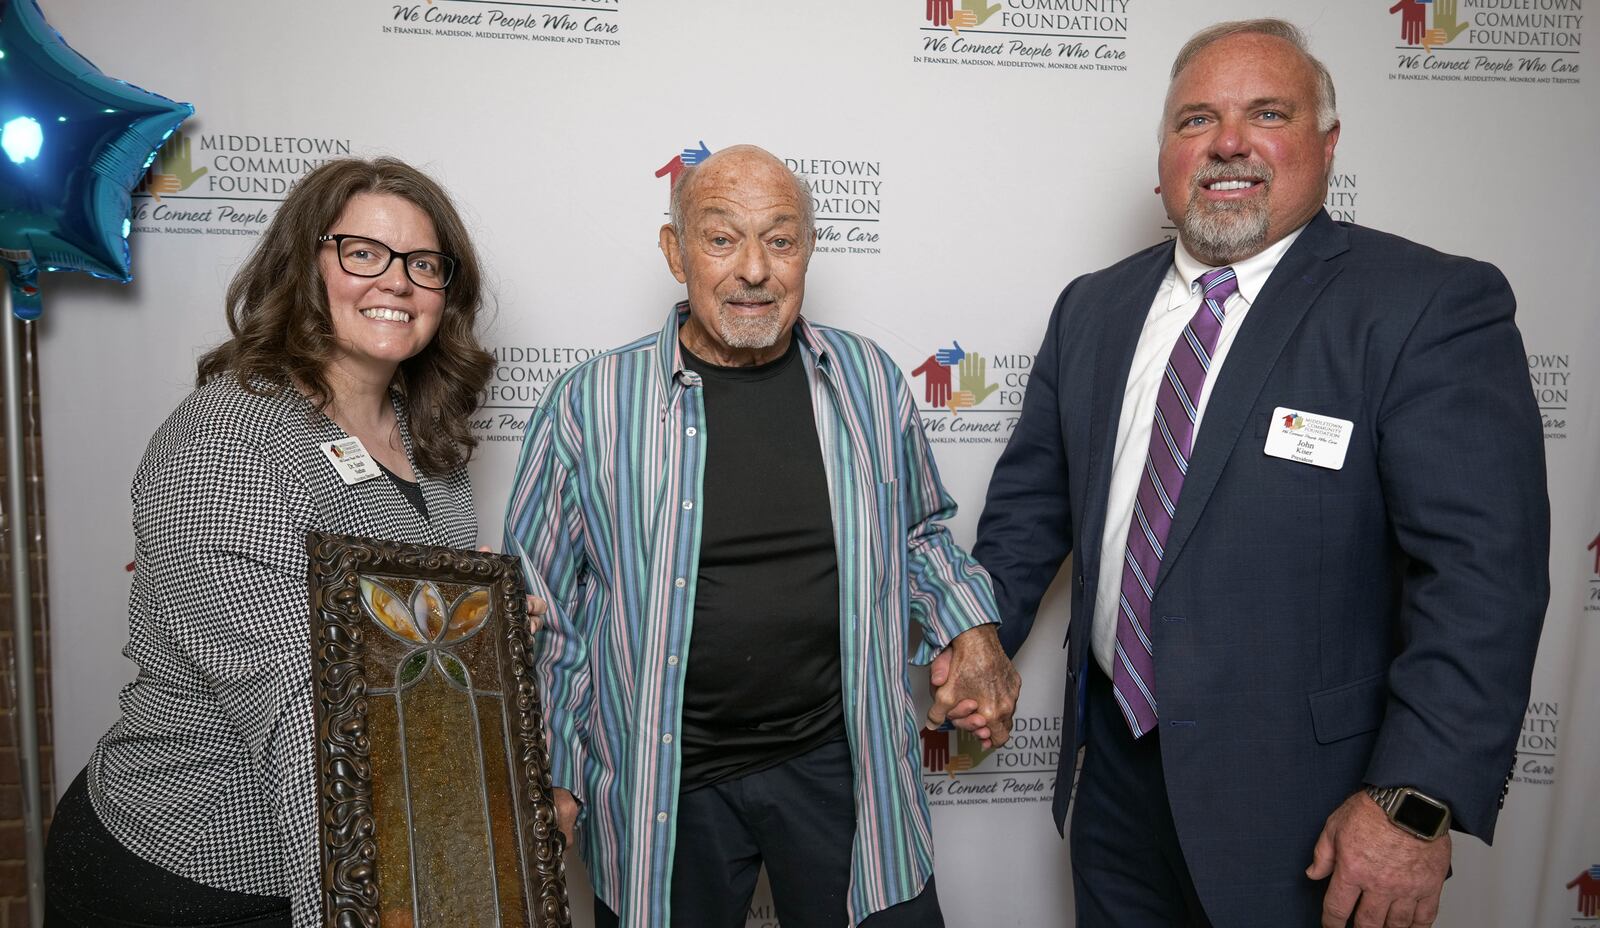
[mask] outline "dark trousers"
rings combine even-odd
[[[1116,703],[1110,681],[1091,658],[1085,719],[1087,746],[1073,808],[1070,839],[1078,928],[1210,928],[1180,847],[1166,791],[1157,730],[1136,741]]]
[[[671,921],[676,928],[743,928],[762,864],[766,865],[778,920],[784,928],[843,928],[849,924],[847,910],[851,849],[855,826],[852,767],[848,742],[843,737],[775,767],[680,794],[671,890]],[[861,928],[944,928],[932,876],[920,895],[869,917]],[[595,928],[618,928],[619,918],[597,898],[595,902]]]
[[[45,928],[152,928],[157,925],[178,928],[290,928],[290,905],[286,899],[233,892],[197,883],[138,857],[108,832],[95,813],[86,786],[86,774],[82,771],[60,800],[49,831],[45,859]]]

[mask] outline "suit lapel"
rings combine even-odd
[[[1152,301],[1172,263],[1173,248],[1155,249],[1146,259],[1133,266],[1121,279],[1110,283],[1108,289],[1127,296],[1102,313],[1103,331],[1098,339],[1089,406],[1089,446],[1091,450],[1086,476],[1087,504],[1076,554],[1082,563],[1086,587],[1084,615],[1092,615],[1097,587],[1100,554],[1118,425],[1132,359]]]
[[[1320,212],[1278,263],[1238,332],[1208,401],[1168,538],[1155,588],[1158,593],[1190,537],[1235,446],[1269,374],[1289,340],[1323,289],[1342,269],[1334,259],[1348,248],[1347,232]]]

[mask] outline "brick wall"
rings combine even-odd
[[[38,802],[47,828],[56,793],[53,772],[53,727],[51,721],[50,650],[47,617],[45,522],[35,324],[23,326],[23,435],[27,480],[29,556],[35,673],[34,686],[40,754],[41,795]],[[17,687],[12,610],[14,583],[11,575],[10,512],[6,512],[5,531],[0,531],[0,689],[0,928],[25,928],[29,926],[20,776],[17,751],[18,723],[16,716]],[[0,450],[14,438],[4,434],[4,420],[0,417]],[[5,479],[6,454],[0,453],[0,489]],[[9,508],[1,488],[0,507]],[[0,379],[0,399],[6,386]],[[11,319],[0,319],[0,324],[11,324]]]

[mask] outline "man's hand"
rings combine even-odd
[[[927,716],[927,727],[936,728],[948,718],[958,727],[975,735],[986,749],[998,748],[1008,739],[1010,724],[1020,690],[1021,679],[999,643],[997,625],[987,624],[969,629],[956,637],[948,648],[936,657],[930,670],[930,683],[934,688],[934,699]]]
[[[525,608],[530,635],[536,635],[542,623],[542,617],[547,610],[547,604],[538,596],[527,594]],[[489,554],[492,550],[488,545],[478,545],[477,551]]]
[[[541,627],[543,616],[547,608],[545,601],[535,595],[529,594],[526,598],[526,613],[530,634],[536,635]]]
[[[1314,849],[1313,860],[1305,875],[1314,880],[1331,879],[1324,898],[1322,928],[1344,928],[1354,914],[1356,928],[1428,928],[1437,918],[1442,888],[1451,860],[1451,838],[1447,834],[1432,842],[1423,841],[1397,828],[1364,790],[1348,798],[1328,819]]]
[[[579,812],[579,804],[571,792],[561,787],[553,787],[552,793],[556,814],[556,821],[559,829],[565,839],[566,847],[573,847],[575,838],[575,826]]]

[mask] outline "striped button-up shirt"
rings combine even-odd
[[[596,893],[633,928],[667,925],[679,786],[678,730],[695,597],[702,524],[700,506],[707,434],[700,378],[683,365],[677,334],[687,309],[680,303],[659,333],[599,356],[563,375],[531,416],[509,506],[505,551],[520,555],[531,590],[550,603],[537,644],[537,671],[549,735],[553,783],[571,791],[583,805],[578,828]],[[956,509],[940,482],[914,403],[898,368],[880,348],[862,336],[798,321],[793,332],[801,344],[829,490],[837,554],[844,724],[853,755],[857,825],[853,841],[849,912],[853,923],[919,893],[933,870],[930,822],[920,774],[919,715],[909,686],[907,662],[927,663],[958,634],[974,626],[999,621],[988,576],[951,538],[943,523]],[[913,651],[912,624],[921,632]]]

